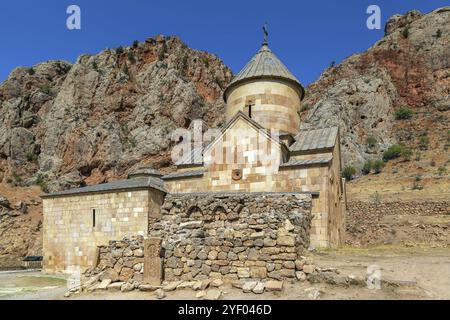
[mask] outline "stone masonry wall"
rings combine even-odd
[[[126,237],[121,240],[112,240],[106,245],[98,246],[98,262],[96,266],[85,273],[88,276],[100,274],[99,280],[110,279],[112,283],[118,282],[125,283],[132,283],[130,282],[142,283],[144,266],[144,257],[143,236],[134,236],[130,237]]]
[[[309,245],[309,235],[311,219],[311,196],[302,194],[188,194],[186,195],[167,195],[162,208],[162,218],[157,222],[149,226],[149,236],[163,238],[162,246],[164,251],[164,279],[169,281],[214,278],[222,278],[225,282],[248,278],[259,279],[271,278],[276,279],[295,278],[296,262],[304,248]]]

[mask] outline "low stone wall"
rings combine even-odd
[[[347,208],[348,215],[368,216],[377,215],[377,216],[390,215],[441,215],[450,214],[450,201],[412,201],[378,202],[348,201]]]
[[[144,261],[143,236],[135,236],[130,238],[124,238],[123,240],[113,241],[109,241],[108,245],[98,247],[98,257],[97,266],[91,270],[87,270],[84,276],[91,276],[100,274],[100,280],[109,279],[113,282],[132,282],[141,283],[143,279]]]
[[[162,246],[164,251],[164,279],[169,281],[178,280],[197,280],[209,278],[221,278],[226,282],[245,278],[262,279],[271,278],[276,279],[295,278],[296,262],[304,248],[308,247],[311,218],[311,196],[304,194],[223,194],[219,195],[203,194],[187,195],[167,195],[162,208],[162,218],[149,226],[149,236],[163,238]]]

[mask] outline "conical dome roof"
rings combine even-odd
[[[270,49],[265,42],[256,54],[246,65],[233,79],[223,93],[225,102],[227,98],[226,96],[227,92],[232,88],[241,83],[251,79],[261,79],[265,78],[274,79],[281,79],[286,80],[298,87],[301,98],[302,99],[304,95],[304,89],[302,85],[299,81],[275,55]]]

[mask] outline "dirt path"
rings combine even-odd
[[[379,266],[381,273],[381,279],[399,281],[414,288],[416,283],[426,296],[431,299],[450,299],[450,248],[440,248],[420,247],[410,248],[389,246],[366,249],[347,247],[337,251],[326,250],[315,253],[315,259],[317,264],[338,268],[342,273],[363,276],[367,275],[367,267],[372,265]],[[410,289],[402,289],[405,293]]]

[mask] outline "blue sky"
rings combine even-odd
[[[186,0],[182,1],[144,0],[75,0],[33,1],[16,0],[0,2],[0,81],[5,80],[10,72],[17,66],[29,66],[46,60],[61,59],[74,62],[79,55],[85,53],[96,53],[106,48],[114,48],[120,45],[130,45],[134,39],[141,41],[158,34],[177,35],[191,47],[217,54],[236,73],[259,48],[262,40],[261,26],[266,20],[269,24],[269,44],[273,51],[305,85],[317,79],[323,70],[333,61],[339,62],[354,53],[363,51],[383,36],[384,22],[394,13],[404,13],[412,9],[428,12],[441,6],[450,5],[449,0],[369,0],[316,0],[312,1],[262,0],[257,1],[231,0]],[[366,8],[372,4],[380,5],[382,24],[381,30],[369,30],[366,26]],[[81,30],[67,30],[66,25],[66,9],[71,3],[81,7]]]

